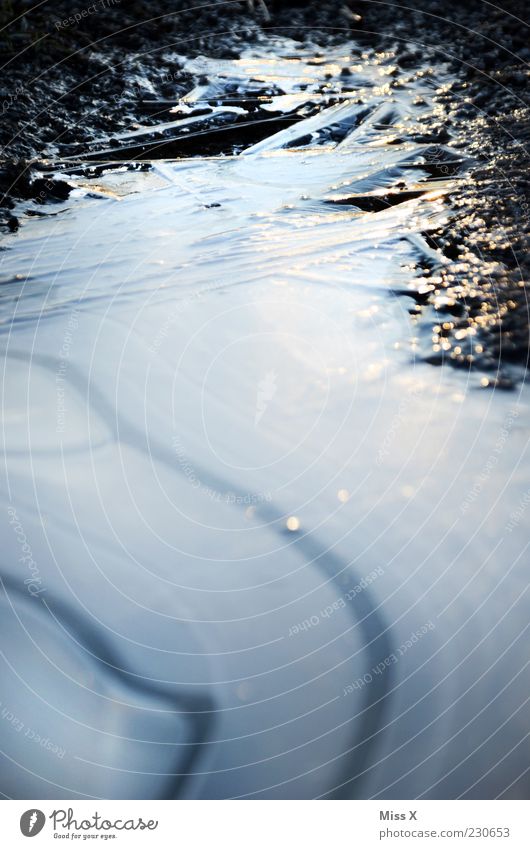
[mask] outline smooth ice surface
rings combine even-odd
[[[28,220],[0,256],[0,276],[9,283],[1,289],[0,340],[3,356],[3,480],[6,676],[14,715],[66,751],[61,758],[0,723],[7,766],[4,793],[27,797],[197,796],[308,797],[327,795],[393,798],[522,795],[526,788],[528,676],[522,660],[527,642],[528,393],[481,393],[477,378],[416,361],[408,299],[391,295],[410,286],[419,260],[444,261],[425,241],[425,233],[446,219],[449,180],[376,214],[325,202],[349,194],[382,192],[399,181],[415,188],[428,178],[429,147],[405,139],[387,145],[393,123],[414,108],[404,96],[389,108],[384,93],[375,93],[376,103],[339,143],[322,143],[317,133],[331,122],[357,114],[357,104],[333,106],[239,155],[158,162],[146,173],[112,170],[93,181],[77,176],[72,197],[43,218]],[[266,58],[215,68],[268,80]],[[313,66],[287,59],[284,77],[300,80]],[[284,146],[306,132],[316,136],[300,148]],[[30,547],[33,565],[23,559],[21,533]]]

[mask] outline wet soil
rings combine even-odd
[[[528,33],[523,2],[504,2],[501,9],[480,1],[464,5],[412,0],[404,6],[380,2],[273,2],[261,3],[108,2],[81,8],[81,20],[76,21],[69,2],[47,2],[32,10],[30,4],[0,4],[0,25],[4,26],[0,137],[2,160],[0,165],[1,217],[3,229],[18,229],[17,199],[32,199],[41,205],[63,200],[70,190],[66,181],[53,178],[46,172],[64,162],[75,163],[102,160],[142,160],[238,151],[301,119],[296,109],[264,113],[264,107],[278,91],[261,86],[251,91],[223,92],[223,100],[195,104],[185,113],[175,115],[174,106],[194,86],[209,83],[189,71],[185,60],[202,54],[214,58],[236,58],[266,31],[317,42],[322,51],[345,40],[357,42],[360,50],[376,50],[395,63],[392,87],[395,92],[428,63],[446,68],[453,79],[434,93],[435,112],[419,117],[413,140],[433,145],[432,169],[443,168],[435,151],[445,145],[468,160],[466,175],[448,197],[453,212],[448,224],[425,238],[450,261],[439,268],[424,261],[423,277],[411,279],[411,315],[419,346],[428,362],[487,370],[484,386],[508,387],[518,380],[528,360],[529,205],[528,170],[529,113],[528,108]],[[406,200],[395,188],[376,200],[358,195],[354,201],[359,209],[377,214],[379,208]],[[186,138],[170,124],[189,117]],[[340,72],[347,81],[349,70],[345,66]]]

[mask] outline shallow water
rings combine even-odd
[[[182,112],[199,102],[248,95],[249,79],[272,112],[306,107],[307,116],[231,153],[154,161],[147,171],[117,163],[88,172],[81,154],[62,171],[75,187],[69,200],[26,222],[1,255],[0,343],[4,354],[3,403],[6,615],[2,618],[11,713],[66,752],[62,757],[1,724],[2,744],[10,763],[2,790],[17,797],[251,797],[377,796],[389,798],[523,796],[527,789],[525,632],[528,625],[526,551],[528,536],[528,394],[479,391],[480,376],[425,365],[413,319],[414,300],[394,293],[420,293],[447,259],[429,244],[428,234],[452,214],[445,197],[465,172],[465,158],[448,147],[413,141],[417,113],[430,114],[430,93],[444,82],[444,70],[420,72],[410,85],[394,90],[391,56],[303,54],[293,42],[276,42],[236,63],[194,61],[188,70],[209,77],[178,107]],[[32,563],[20,559],[21,544],[30,545]]]

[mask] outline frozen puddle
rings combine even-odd
[[[308,110],[236,154],[154,161],[149,169],[101,168],[91,176],[70,164],[66,173],[76,188],[66,203],[23,227],[1,255],[2,299],[4,486],[4,675],[13,715],[64,751],[62,757],[0,723],[5,794],[22,798],[109,797],[456,797],[522,796],[528,791],[525,699],[529,680],[522,662],[527,624],[528,477],[525,468],[529,412],[526,394],[481,393],[460,374],[415,361],[408,299],[391,295],[417,285],[423,269],[445,262],[425,238],[449,214],[444,198],[463,165],[451,149],[412,141],[407,129],[429,104],[430,76],[392,92],[390,60],[343,73],[343,56],[324,59],[256,56],[225,65],[196,59],[196,73],[210,75],[179,107],[241,94],[238,81],[251,78],[274,111]],[[329,72],[351,88],[325,93]]]

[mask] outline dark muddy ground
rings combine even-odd
[[[202,54],[219,58],[236,57],[265,30],[326,45],[351,39],[366,47],[395,55],[394,86],[398,88],[427,60],[435,66],[446,63],[455,81],[437,91],[435,116],[429,115],[417,140],[448,145],[471,160],[471,169],[448,200],[456,211],[448,227],[428,237],[451,260],[414,299],[411,310],[426,359],[437,365],[447,360],[466,369],[478,365],[492,374],[484,383],[508,388],[519,378],[528,358],[529,198],[527,173],[529,132],[528,88],[530,52],[524,2],[503,2],[502,9],[481,1],[466,5],[417,0],[405,3],[281,0],[249,3],[137,2],[102,0],[73,8],[70,2],[22,3],[0,3],[3,75],[0,95],[2,160],[0,174],[1,205],[0,220],[3,229],[16,230],[19,224],[14,210],[17,199],[32,198],[44,203],[64,198],[69,186],[42,174],[43,160],[54,165],[75,157],[144,159],[221,152],[254,143],[274,129],[255,108],[253,121],[237,121],[221,129],[214,116],[205,131],[200,108],[193,113],[202,127],[183,141],[156,129],[146,143],[125,142],[116,137],[146,124],[155,127],[176,117],[170,110],[193,83],[180,57]],[[276,116],[277,121],[298,120],[295,114]]]

